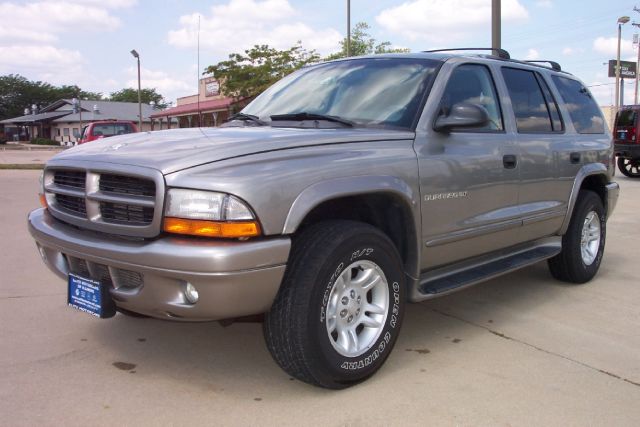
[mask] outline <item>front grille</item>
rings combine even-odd
[[[164,183],[161,173],[144,168],[115,166],[109,171],[79,168],[64,165],[59,168],[55,167],[45,169],[44,185],[47,196],[50,201],[49,207],[52,215],[75,226],[112,234],[135,237],[150,238],[159,235],[161,226],[161,209],[157,206],[162,206],[164,191]]]
[[[155,183],[152,181],[135,177],[110,174],[102,174],[100,178],[100,183],[99,187],[102,192],[109,193],[151,197],[155,196]]]
[[[100,202],[100,210],[103,220],[120,224],[139,225],[149,225],[153,220],[154,212],[154,208],[150,207],[135,206],[126,204],[113,203],[107,202]]]
[[[61,194],[56,194],[55,198],[57,206],[59,207],[68,213],[72,215],[84,218],[86,217],[86,206],[85,199],[83,198]]]
[[[54,175],[54,184],[64,187],[79,188],[84,189],[86,180],[86,172],[82,171],[66,170],[57,170]]]

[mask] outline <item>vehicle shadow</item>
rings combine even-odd
[[[185,387],[196,387],[208,391],[235,391],[242,395],[272,388],[280,389],[294,387],[296,393],[323,394],[322,390],[294,381],[277,366],[268,353],[262,335],[261,323],[237,323],[224,327],[217,322],[195,323],[180,323],[151,319],[131,318],[120,314],[110,321],[94,323],[93,338],[116,354],[120,368],[135,365],[135,373],[140,376],[163,376],[171,378]],[[533,310],[537,305],[549,302],[564,286],[553,280],[542,263],[439,299],[408,305],[400,338],[384,369],[375,378],[399,375],[399,371],[418,369],[429,359],[409,357],[417,354],[429,356],[459,343],[462,330],[466,341],[471,334],[485,334],[511,320],[502,308],[507,305],[512,313]],[[500,322],[493,323],[491,315],[500,312]],[[480,327],[469,328],[469,323]]]

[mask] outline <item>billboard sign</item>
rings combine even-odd
[[[628,61],[620,61],[620,77],[625,78],[636,79],[636,63]],[[616,77],[615,69],[617,61],[615,60],[609,60],[609,71],[608,73],[609,77]]]

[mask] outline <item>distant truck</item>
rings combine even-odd
[[[130,121],[108,120],[102,121],[94,121],[83,127],[81,138],[78,144],[83,144],[92,141],[113,136],[122,135],[139,132],[139,130],[135,123]]]
[[[640,105],[623,106],[616,115],[613,134],[615,151],[618,167],[623,174],[628,177],[636,178],[640,177],[640,127],[638,121],[638,114],[640,111]]]

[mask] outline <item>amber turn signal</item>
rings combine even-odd
[[[164,231],[171,233],[208,237],[237,238],[248,237],[254,237],[260,235],[260,228],[257,222],[253,221],[241,222],[225,222],[202,220],[194,220],[171,217],[166,217],[163,226]]]
[[[47,196],[43,194],[39,194],[39,198],[41,206],[44,208],[48,208],[46,197]]]

